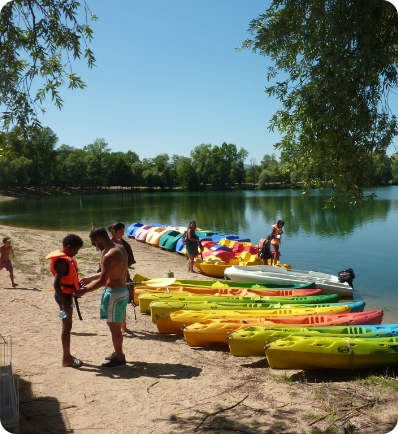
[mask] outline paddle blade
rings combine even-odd
[[[175,278],[159,278],[155,279],[151,279],[146,281],[140,282],[143,284],[150,287],[165,287],[173,284],[176,280]]]

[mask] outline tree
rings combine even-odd
[[[212,144],[202,144],[195,147],[193,151],[191,151],[192,165],[197,175],[198,181],[201,185],[205,187],[207,183],[209,183],[213,170],[212,153]]]
[[[107,142],[103,139],[98,138],[93,143],[88,145],[83,148],[87,155],[87,179],[90,186],[93,187],[108,185],[108,182],[111,170],[111,166],[109,157],[111,149],[109,147]]]
[[[250,165],[246,170],[246,182],[252,182],[255,186],[259,176],[260,172],[260,168],[257,164],[257,162],[256,158],[251,158],[250,161]]]
[[[250,29],[255,38],[244,41],[242,48],[250,48],[272,58],[276,66],[269,68],[268,81],[276,81],[266,88],[267,95],[278,98],[282,106],[271,119],[270,130],[278,129],[282,135],[282,140],[274,146],[285,153],[286,168],[289,172],[302,171],[305,189],[311,186],[322,186],[324,179],[313,174],[321,173],[334,189],[330,202],[338,198],[352,205],[363,200],[365,188],[375,188],[373,159],[375,155],[385,155],[387,148],[398,131],[396,117],[388,110],[388,92],[398,84],[398,27],[397,12],[392,4],[383,0],[273,0],[269,9],[250,23]],[[276,82],[278,74],[283,77]]]
[[[14,0],[7,3],[2,9],[0,15],[0,105],[4,110],[0,119],[5,129],[14,124],[21,126],[24,130],[27,125],[32,124],[36,126],[40,125],[37,116],[37,109],[44,111],[42,105],[48,94],[58,108],[62,107],[63,101],[59,94],[59,88],[65,84],[72,89],[78,88],[83,89],[86,85],[72,70],[72,59],[80,59],[82,55],[82,46],[84,46],[84,56],[90,69],[95,63],[95,58],[87,43],[91,41],[93,32],[87,21],[87,14],[95,21],[96,16],[92,14],[84,1],[86,20],[83,24],[78,23],[77,17],[82,5],[74,0]],[[35,78],[43,80],[41,86],[34,95],[31,94],[33,82]]]
[[[191,159],[187,157],[181,157],[178,161],[176,170],[179,180],[180,185],[185,189],[189,191],[194,191],[199,189],[199,185],[196,173],[192,165]]]

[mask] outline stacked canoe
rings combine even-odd
[[[137,284],[135,288],[135,299],[142,313],[150,314],[160,333],[170,333],[183,335],[188,345],[193,346],[223,345],[230,348],[231,355],[249,357],[266,357],[270,367],[288,369],[349,369],[383,367],[398,364],[398,324],[382,324],[383,310],[364,311],[365,303],[360,301],[344,300],[337,294],[324,294],[310,282],[293,285],[289,288],[286,284],[268,286],[264,284],[224,281],[185,281],[181,280],[164,287],[149,288],[144,284]],[[136,274],[134,280],[142,282],[150,278]]]

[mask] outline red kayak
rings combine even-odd
[[[213,319],[220,324],[232,323],[250,326],[259,326],[264,325],[269,326],[282,324],[285,325],[302,325],[306,327],[317,326],[333,326],[381,324],[383,316],[383,310],[373,310],[375,311],[356,312],[333,314],[307,315],[287,316],[277,316],[241,318],[230,318],[223,316],[221,311],[211,314],[204,318],[196,312],[188,311],[179,311],[159,316],[156,320],[156,324],[160,333],[166,333],[183,334],[182,329],[195,323]]]
[[[270,325],[269,323],[289,325],[319,326],[364,325],[381,324],[383,316],[383,310],[373,310],[375,311],[355,312],[335,314],[314,315],[310,315],[278,317],[275,316],[263,317],[259,319],[254,318],[246,319],[236,319],[234,318],[221,320],[220,322],[231,322],[255,325],[259,325],[263,324]]]

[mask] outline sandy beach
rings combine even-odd
[[[97,434],[153,434],[205,432],[210,433],[345,433],[352,432],[375,434],[388,433],[395,427],[398,418],[397,371],[389,370],[376,376],[369,372],[325,372],[277,371],[269,368],[265,358],[240,358],[232,356],[226,347],[190,348],[181,336],[160,334],[148,315],[142,315],[130,305],[127,310],[127,325],[138,337],[123,340],[127,366],[104,370],[100,365],[113,350],[109,331],[105,322],[99,320],[100,289],[79,300],[83,321],[79,321],[75,311],[71,345],[72,354],[85,362],[81,369],[61,368],[60,323],[57,306],[50,291],[53,279],[44,258],[49,252],[61,247],[66,232],[24,229],[0,225],[0,237],[11,236],[15,254],[13,260],[16,288],[12,288],[6,270],[0,272],[0,293],[1,299],[0,334],[12,336],[12,357],[14,373],[19,376],[20,410],[19,433],[24,434],[62,433]],[[185,257],[125,238],[131,244],[137,262],[130,270],[131,275],[138,273],[155,278],[166,277],[171,270],[177,279],[211,279],[198,274],[189,274]],[[88,232],[75,232],[86,242],[76,257],[81,275],[91,274],[98,268],[99,252],[89,243]]]

